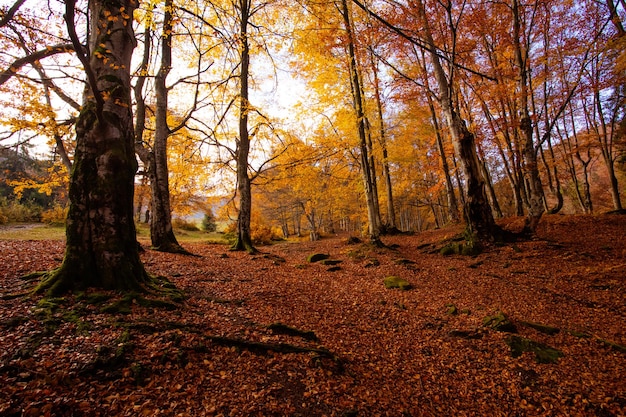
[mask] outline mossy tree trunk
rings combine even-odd
[[[130,96],[130,64],[135,41],[132,25],[133,10],[137,4],[132,0],[93,0],[88,4],[91,23],[89,43],[91,56],[79,55],[86,71],[88,83],[83,106],[76,127],[77,142],[69,192],[70,204],[66,229],[67,244],[63,263],[59,269],[46,275],[38,288],[53,294],[90,287],[124,290],[141,290],[149,278],[140,260],[133,218],[134,177],[137,167],[134,151],[133,121]],[[66,1],[68,29],[78,43],[73,23],[74,5],[72,1]]]

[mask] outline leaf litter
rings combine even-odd
[[[349,236],[329,237],[316,242],[282,243],[260,248],[265,256],[252,256],[212,244],[190,244],[185,247],[201,257],[146,251],[141,256],[149,272],[169,277],[188,297],[176,310],[132,304],[126,313],[102,310],[120,295],[93,290],[42,306],[37,297],[22,295],[36,283],[22,278],[33,271],[57,268],[63,255],[63,241],[0,241],[3,268],[0,278],[0,416],[154,416],[436,416],[440,415],[601,416],[626,416],[625,296],[626,220],[622,215],[544,217],[536,238],[493,246],[477,256],[441,256],[436,249],[462,231],[457,228],[385,237],[386,249],[348,241]],[[331,271],[327,265],[306,262],[308,255],[321,252],[339,261]],[[385,289],[384,278],[395,275],[411,283],[410,290]],[[501,331],[484,323],[500,314],[514,325]],[[504,225],[511,230],[521,230],[522,219],[508,219]]]

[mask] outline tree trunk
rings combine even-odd
[[[69,191],[70,204],[66,229],[66,251],[61,267],[44,278],[38,289],[53,294],[90,287],[123,290],[142,290],[149,279],[140,260],[133,217],[134,177],[137,167],[134,151],[133,122],[130,94],[130,68],[135,39],[132,27],[132,17],[136,2],[129,0],[94,0],[89,3],[89,13],[93,20],[89,33],[92,56],[83,58],[89,81],[84,103],[76,127],[77,144]],[[75,34],[73,25],[74,3],[68,0],[66,7],[69,30]]]
[[[528,189],[528,212],[524,228],[525,232],[534,234],[537,226],[544,212],[545,208],[543,201],[543,190],[539,175],[537,156],[533,138],[533,126],[529,111],[528,97],[529,95],[527,61],[524,56],[520,40],[521,32],[519,10],[519,5],[517,0],[512,0],[513,24],[513,39],[515,50],[515,58],[520,73],[519,82],[521,104],[520,105],[521,114],[520,123],[520,129],[524,143],[523,149],[525,182]]]
[[[384,119],[382,98],[381,95],[378,74],[378,69],[373,58],[373,54],[370,54],[371,63],[374,80],[374,87],[379,123],[379,139],[382,150],[382,173],[385,183],[387,198],[387,221],[385,226],[388,231],[393,231],[397,229],[396,222],[396,218],[394,206],[392,182],[391,177],[388,158],[387,142],[387,138]]]
[[[350,12],[346,0],[341,0],[342,9],[341,13],[344,20],[344,24],[348,39],[348,53],[351,87],[352,85],[354,108],[356,115],[358,133],[359,137],[361,157],[361,171],[365,190],[368,219],[368,231],[370,240],[376,244],[380,244],[380,214],[377,209],[378,205],[375,192],[375,178],[372,178],[372,168],[370,162],[366,122],[363,99],[363,92],[360,80],[355,48],[355,42],[352,27]]]
[[[176,253],[188,253],[178,243],[173,231],[171,216],[169,185],[169,174],[167,154],[167,142],[171,133],[168,123],[168,89],[166,85],[166,80],[172,66],[172,44],[171,46],[173,0],[164,0],[164,17],[161,44],[161,59],[160,68],[155,78],[155,86],[156,104],[154,142],[152,151],[154,164],[149,171],[152,197],[152,215],[150,224],[151,240],[152,246],[155,250]]]
[[[418,10],[424,29],[424,35],[429,51],[439,89],[439,95],[438,100],[441,106],[449,127],[455,151],[460,160],[466,183],[466,197],[464,203],[465,213],[471,232],[476,234],[479,240],[494,241],[497,229],[485,192],[484,181],[480,173],[480,163],[477,156],[474,136],[469,130],[457,111],[453,107],[452,99],[454,95],[452,90],[453,80],[448,80],[443,69],[435,47],[423,2],[418,0]]]
[[[240,30],[241,65],[240,82],[239,139],[237,145],[237,186],[240,202],[237,224],[237,238],[232,250],[244,250],[252,253],[256,252],[251,239],[251,217],[252,203],[251,182],[248,171],[248,161],[250,145],[250,139],[248,129],[248,115],[250,107],[248,83],[250,59],[249,43],[247,31],[250,17],[250,0],[240,0],[240,11],[241,15]]]
[[[448,217],[449,221],[455,224],[460,221],[460,217],[458,203],[450,174],[450,171],[444,145],[442,133],[440,129],[439,122],[432,98],[428,95],[428,101],[432,122],[435,130],[437,146],[440,155],[441,167],[445,179],[446,189],[446,194],[448,206]]]
[[[607,129],[607,123],[605,119],[601,99],[600,92],[597,88],[594,92],[594,98],[601,129],[596,129],[602,156],[606,167],[610,182],[610,189],[614,210],[621,211],[623,208],[621,201],[617,178],[615,174],[615,165],[613,146],[614,148],[614,139],[618,134],[613,122],[611,127]]]

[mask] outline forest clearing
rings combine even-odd
[[[626,414],[626,306],[625,302],[626,216],[609,214],[596,216],[543,216],[535,238],[493,246],[477,256],[442,255],[438,249],[463,230],[459,227],[382,238],[387,248],[376,248],[341,235],[312,242],[283,242],[261,248],[259,255],[231,251],[223,244],[181,243],[197,257],[146,250],[140,254],[148,272],[168,277],[186,296],[180,303],[149,303],[146,298],[94,289],[40,302],[40,296],[18,296],[36,285],[27,274],[60,266],[65,244],[60,240],[0,240],[3,267],[0,277],[0,416],[109,416],[113,415],[224,416],[456,416],[468,415],[515,416],[622,416]],[[394,275],[411,283],[409,290],[386,289],[383,280]],[[502,223],[509,231],[521,230],[524,218],[512,218]],[[326,262],[307,262],[307,256],[318,253],[330,255]]]

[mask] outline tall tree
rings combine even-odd
[[[155,84],[156,106],[154,139],[152,151],[153,157],[153,164],[148,170],[151,186],[152,197],[150,227],[152,246],[158,250],[168,252],[188,253],[179,244],[174,234],[171,217],[168,160],[167,154],[168,150],[168,139],[172,132],[168,123],[168,99],[169,91],[166,81],[172,67],[172,45],[173,23],[173,11],[174,7],[173,0],[164,0],[164,11],[161,43],[160,68],[154,80]]]
[[[250,108],[248,83],[250,66],[250,48],[248,36],[248,27],[250,23],[252,0],[239,0],[238,8],[240,20],[239,35],[240,66],[239,83],[240,88],[239,101],[239,136],[237,141],[236,158],[237,189],[239,197],[239,210],[237,220],[237,237],[232,249],[253,252],[257,251],[252,244],[250,227],[252,208],[251,180],[248,171],[249,166],[250,138],[248,130],[248,124]]]
[[[369,123],[365,111],[364,94],[362,84],[362,78],[360,74],[360,66],[357,59],[356,48],[356,41],[352,25],[352,19],[351,12],[348,6],[347,0],[342,0],[340,11],[342,15],[347,39],[348,58],[349,66],[350,82],[352,89],[353,103],[356,119],[359,143],[361,170],[365,192],[367,212],[368,216],[368,229],[370,241],[380,245],[381,224],[376,181],[375,168],[373,160],[373,150],[371,144],[371,138],[368,131]]]
[[[70,205],[66,229],[67,244],[63,263],[59,269],[48,274],[38,288],[54,294],[78,288],[93,287],[126,290],[142,290],[149,279],[140,259],[136,240],[133,213],[134,177],[137,167],[134,151],[133,121],[130,92],[130,69],[132,53],[136,42],[132,26],[133,12],[137,3],[133,0],[93,0],[89,2],[89,38],[86,47],[81,44],[75,29],[75,2],[68,0],[66,4],[66,23],[72,41],[85,70],[88,80],[81,113],[76,128],[77,143],[69,193]]]
[[[454,88],[454,81],[451,71],[450,80],[444,70],[432,34],[427,16],[426,9],[422,0],[417,0],[418,13],[424,32],[425,43],[427,45],[433,68],[434,75],[439,89],[438,100],[447,121],[456,154],[461,163],[466,182],[465,214],[470,228],[480,239],[493,240],[497,229],[486,194],[484,180],[481,174],[480,162],[477,155],[474,135],[468,128],[465,121],[461,117],[454,104],[455,93]]]

